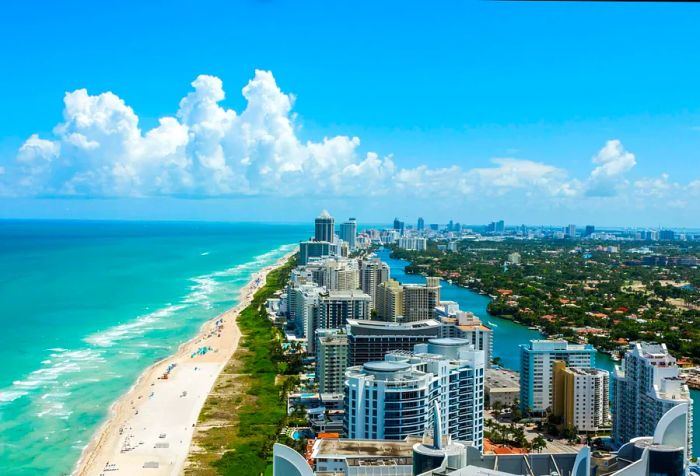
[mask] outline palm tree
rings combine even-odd
[[[547,444],[546,440],[541,435],[536,436],[531,443],[531,447],[533,451],[540,453],[542,449],[546,448]]]
[[[501,413],[502,405],[500,401],[497,401],[493,403],[492,407],[495,418],[498,419]]]

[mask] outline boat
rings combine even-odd
[[[497,328],[498,326],[498,325],[490,321],[487,321],[488,325],[492,327]]]
[[[536,326],[529,326],[528,329],[531,330],[535,331],[539,331],[539,328]]]

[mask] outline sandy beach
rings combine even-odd
[[[181,474],[188,454],[194,428],[202,407],[218,376],[236,350],[241,335],[236,320],[242,309],[249,305],[255,292],[265,284],[267,274],[287,261],[295,252],[290,252],[275,263],[254,274],[248,284],[242,288],[239,304],[204,324],[196,337],[180,346],[175,354],[155,364],[144,371],[132,388],[112,405],[109,418],[96,433],[84,450],[73,474],[83,476],[121,474],[128,475],[172,475]]]

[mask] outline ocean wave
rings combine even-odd
[[[36,413],[36,416],[40,418],[47,416],[51,416],[61,418],[66,418],[70,416],[73,412],[67,409],[66,408],[64,403],[59,401],[55,401],[50,403],[42,405],[42,410]]]
[[[255,257],[249,261],[224,270],[213,273],[207,276],[214,277],[246,277],[252,272],[257,270],[262,266],[268,265],[274,263],[275,261],[291,251],[298,245],[295,244],[284,244],[277,248],[264,253]]]
[[[60,348],[53,348],[55,352],[51,354],[53,360],[43,362],[49,362],[42,367],[29,373],[25,378],[13,381],[12,386],[0,392],[0,404],[7,404],[27,395],[32,391],[39,389],[44,389],[49,398],[62,398],[69,394],[64,391],[55,391],[55,385],[61,385],[61,378],[68,374],[76,374],[88,370],[97,368],[104,360],[101,352],[93,349],[86,349],[71,351]]]
[[[198,304],[208,309],[212,307],[212,303],[209,298],[216,290],[219,283],[211,277],[206,275],[190,279],[195,283],[190,288],[191,292],[184,298],[183,302],[190,304]]]
[[[117,325],[86,337],[82,340],[90,346],[84,349],[70,350],[60,347],[49,348],[50,354],[49,358],[42,361],[42,367],[17,380],[8,388],[0,390],[0,405],[4,405],[23,397],[38,389],[43,390],[40,406],[36,415],[40,417],[51,416],[65,418],[72,412],[64,407],[62,400],[71,394],[64,389],[75,385],[102,381],[93,375],[85,379],[91,372],[99,369],[101,364],[105,362],[104,350],[122,341],[138,338],[150,330],[173,324],[173,320],[169,318],[179,311],[196,305],[208,309],[212,307],[218,293],[224,291],[225,299],[229,300],[232,292],[238,292],[237,286],[230,286],[236,281],[249,278],[250,274],[272,263],[294,249],[295,244],[286,244],[257,256],[249,261],[224,270],[192,278],[192,284],[188,293],[178,304],[170,304],[153,312],[138,317],[133,321]],[[159,348],[170,349],[168,345],[140,340],[132,343],[138,348]],[[77,374],[68,381],[59,379],[67,374]],[[139,352],[133,352],[136,358]]]
[[[9,390],[7,391],[0,391],[0,403],[8,403],[18,399],[24,396],[29,392],[24,391],[14,390]]]
[[[187,307],[181,303],[176,305],[169,305],[163,308],[148,314],[139,317],[134,321],[112,327],[108,329],[89,336],[83,339],[87,343],[99,347],[110,347],[120,341],[140,336],[147,331],[153,329],[163,318],[171,316],[176,312]]]

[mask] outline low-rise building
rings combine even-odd
[[[466,339],[478,350],[484,350],[487,368],[491,365],[493,342],[492,329],[484,325],[480,319],[473,313],[461,311],[457,302],[452,301],[442,301],[439,305],[435,307],[434,312],[436,318],[440,324],[440,337],[450,337]]]
[[[510,407],[518,402],[520,392],[519,377],[517,373],[506,369],[488,368],[486,374],[484,385],[485,397],[488,402],[490,407],[494,409],[494,405],[498,405],[502,407]]]

